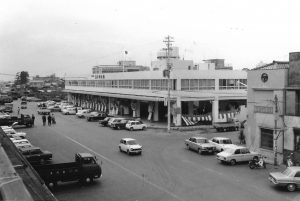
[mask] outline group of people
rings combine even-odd
[[[44,115],[42,116],[43,126],[45,126],[46,125],[46,121],[48,121],[48,125],[51,126],[51,124],[56,124],[56,122],[54,114],[52,113],[53,114],[49,114],[46,118],[46,115]]]

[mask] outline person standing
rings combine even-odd
[[[50,113],[48,116],[48,126],[51,126],[51,121],[52,119]]]
[[[31,119],[32,117],[32,125],[34,126],[35,117],[33,113]]]
[[[42,116],[43,126],[47,125],[46,124],[46,116],[44,115]]]
[[[20,113],[20,107],[18,107],[17,112],[18,116]]]
[[[52,124],[56,124],[56,122],[54,114],[52,113],[51,117],[52,119]]]

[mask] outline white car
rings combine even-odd
[[[196,136],[197,137],[190,137],[190,138],[185,140],[185,144],[187,149],[196,151],[200,154],[205,153],[203,152],[210,153],[214,153],[216,148],[215,145],[214,145],[208,141],[208,139],[204,137],[200,137]]]
[[[24,138],[26,137],[26,133],[24,132],[17,132],[12,128],[5,128],[7,129],[3,129],[3,130],[6,134],[8,137],[19,137]]]
[[[32,147],[32,144],[26,139],[22,139],[20,140],[12,140],[13,144],[14,143],[17,148],[23,148]]]
[[[142,146],[138,144],[136,140],[132,138],[122,138],[120,141],[119,148],[120,152],[125,152],[129,155],[133,153],[136,154],[142,154]]]
[[[231,147],[235,146],[232,142],[230,138],[224,137],[215,137],[208,141],[211,143],[216,146],[216,150],[217,152],[221,152],[228,148],[233,148]]]
[[[64,109],[63,108],[62,113],[65,115],[75,115],[76,113],[76,108],[70,107],[68,107]]]
[[[125,128],[132,131],[133,130],[145,130],[147,127],[148,126],[140,121],[128,121],[125,127],[127,127]]]
[[[89,109],[81,109],[83,110],[78,110],[78,113],[77,111],[76,115],[78,118],[83,118],[92,111]]]
[[[232,164],[230,165],[234,165],[238,162],[244,162],[249,161],[253,159],[258,159],[260,156],[260,154],[256,152],[250,152],[248,148],[240,146],[234,146],[236,147],[228,148],[222,152],[218,153],[216,158],[222,162],[226,162]]]

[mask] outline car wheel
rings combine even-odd
[[[89,118],[87,118],[87,121],[91,121],[91,119]]]
[[[119,151],[122,152],[122,150],[120,146],[119,147]]]
[[[121,129],[119,125],[117,128],[119,131]]]
[[[202,154],[202,151],[199,147],[198,152],[200,154]]]
[[[255,157],[254,155],[253,160],[258,161],[258,157],[256,155]]]
[[[288,191],[292,192],[296,190],[296,185],[294,184],[288,184],[286,187]]]
[[[146,130],[146,127],[142,127],[142,130]]]
[[[232,159],[231,161],[230,159],[230,164],[233,165],[237,164],[236,163],[236,160]]]
[[[133,127],[132,128],[131,126],[130,131],[133,131]]]
[[[128,151],[127,149],[127,154],[130,155],[129,149]]]
[[[188,150],[190,150],[190,148],[188,144],[186,144],[187,151]]]

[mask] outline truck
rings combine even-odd
[[[36,171],[44,181],[47,186],[52,187],[56,187],[58,182],[63,182],[78,181],[81,183],[90,183],[102,176],[102,171],[101,167],[97,162],[95,156],[89,153],[75,153],[75,162],[63,163],[52,164],[32,165]]]
[[[5,118],[0,118],[0,126],[10,126],[15,123],[18,125],[25,125],[27,127],[32,127],[33,123],[33,121],[30,115],[22,114],[19,116],[12,116]]]
[[[29,162],[33,164],[38,163],[40,163],[41,164],[46,162],[52,160],[52,153],[48,151],[44,151],[39,148],[40,147],[30,146],[32,147],[19,148],[19,150],[28,161]]]
[[[234,131],[238,131],[240,127],[240,124],[239,120],[238,120],[234,118],[231,119],[227,122],[217,122],[213,123],[213,127],[219,132]]]

